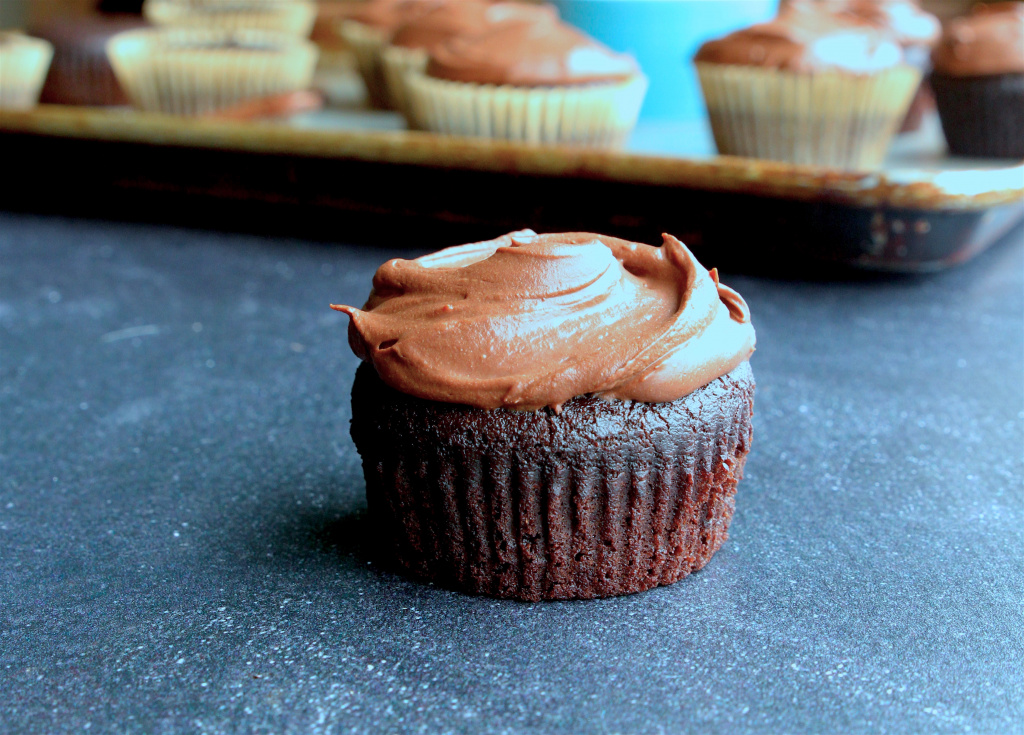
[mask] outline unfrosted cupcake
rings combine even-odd
[[[405,77],[409,72],[421,72],[426,69],[430,52],[455,38],[470,36],[484,32],[498,24],[510,22],[553,22],[557,20],[557,12],[553,6],[506,2],[491,3],[480,0],[464,0],[460,2],[446,2],[432,8],[398,28],[382,52],[382,58],[387,86],[395,107],[408,116],[411,127],[421,127],[411,116],[406,102]]]
[[[310,34],[316,15],[316,4],[310,0],[145,0],[143,11],[146,19],[157,25],[175,27],[226,30],[230,31],[255,29],[285,33],[305,37]]]
[[[360,359],[352,394],[352,436],[362,457],[370,514],[396,563],[414,576],[472,593],[527,600],[590,598],[635,592],[674,582],[705,565],[725,540],[750,442],[754,383],[748,360],[756,341],[745,301],[704,269],[678,240],[666,235],[660,248],[587,233],[539,235],[524,230],[493,241],[455,247],[412,261],[392,260],[376,271],[373,292],[364,308],[335,307],[350,315],[349,342]]]
[[[919,70],[925,78],[931,67],[930,56],[932,48],[938,40],[941,30],[940,22],[935,16],[922,9],[916,0],[789,0],[782,5],[781,15],[794,10],[806,12],[816,11],[829,13],[842,22],[866,25],[886,35],[902,47],[905,61]],[[900,127],[900,133],[919,129],[925,113],[935,107],[928,84],[923,80],[912,100],[907,114]]]
[[[1008,2],[977,6],[972,14],[949,22],[933,55],[934,69],[931,79],[946,140],[953,154],[966,156],[1024,158],[1024,3]]]
[[[108,42],[108,53],[118,79],[134,106],[146,111],[183,115],[207,114],[231,108],[247,101],[304,90],[310,87],[317,57],[316,45],[292,35],[261,31],[231,31],[188,29],[142,29],[117,35]]]
[[[367,2],[354,5],[346,11],[346,16],[337,23],[338,33],[350,47],[355,55],[357,67],[366,87],[368,100],[371,106],[381,109],[395,109],[396,105],[389,91],[383,65],[382,53],[397,27],[417,17],[438,4],[439,0],[369,0]]]
[[[900,46],[872,29],[838,22],[822,13],[792,12],[767,23],[755,25],[702,45],[694,59],[719,153],[847,169],[871,169],[879,166],[920,82],[921,71],[905,63]]]
[[[0,32],[0,109],[17,110],[30,109],[37,104],[53,53],[53,46],[45,41],[15,32]]]
[[[624,143],[634,128],[648,83],[632,57],[616,53],[568,24],[553,22],[505,22],[474,35],[454,38],[432,50],[425,72],[410,72],[405,76],[411,114],[418,124],[433,132],[536,143],[565,143],[615,147]]]

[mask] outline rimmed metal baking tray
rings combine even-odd
[[[945,155],[937,119],[929,119],[921,132],[898,137],[882,170],[864,173],[716,155],[704,123],[641,123],[626,150],[527,145],[407,131],[398,115],[349,106],[276,121],[188,120],[124,109],[41,106],[29,112],[0,112],[0,148],[18,183],[4,198],[22,204],[35,197],[111,214],[165,213],[177,207],[183,216],[201,211],[228,228],[233,220],[281,231],[339,239],[417,237],[425,247],[444,243],[445,238],[484,236],[511,229],[603,231],[658,242],[661,231],[678,235],[705,261],[737,269],[815,269],[835,265],[908,272],[935,270],[965,261],[987,247],[1024,218],[1024,162],[955,159]]]

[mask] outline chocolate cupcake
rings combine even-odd
[[[471,593],[526,600],[591,598],[636,592],[676,581],[703,566],[725,540],[750,442],[754,383],[748,362],[755,336],[744,300],[698,264],[682,243],[667,235],[661,248],[585,233],[542,235],[523,230],[492,241],[456,247],[412,261],[392,260],[377,271],[373,292],[364,308],[334,307],[350,315],[349,343],[362,359],[353,388],[352,436],[363,460],[370,514],[396,563],[413,576]]]
[[[225,31],[182,28],[178,29],[142,29],[117,35],[108,42],[109,57],[119,80],[134,106],[145,111],[181,115],[201,115],[226,110],[251,101],[305,90],[310,87],[317,57],[316,47],[310,42],[292,35],[262,31]]]
[[[516,22],[524,23],[556,21],[558,16],[554,7],[549,5],[532,5],[515,2],[485,2],[481,0],[463,0],[459,2],[446,2],[430,9],[421,15],[398,27],[382,52],[383,69],[390,96],[396,107],[406,115],[412,128],[422,127],[413,117],[406,102],[405,77],[410,72],[423,72],[427,66],[430,53],[452,39],[480,34],[501,23]]]
[[[432,50],[425,72],[410,71],[405,77],[411,115],[424,128],[433,132],[536,143],[558,143],[614,147],[623,145],[635,126],[648,84],[633,58],[614,52],[577,29],[560,22],[513,22],[509,21],[470,36],[454,38]]]
[[[780,15],[793,11],[804,12],[824,12],[845,23],[865,25],[882,33],[900,45],[904,53],[905,62],[916,68],[926,77],[931,67],[930,56],[932,48],[938,40],[941,30],[940,21],[933,15],[923,10],[915,0],[789,0],[781,5]],[[932,95],[926,82],[922,82],[914,96],[899,131],[908,132],[919,129],[925,113],[934,108]]]
[[[702,45],[694,59],[719,153],[854,170],[874,169],[882,163],[890,142],[905,115],[921,79],[920,71],[905,63],[900,46],[880,33],[861,24],[843,23],[825,13],[791,11],[770,22],[749,27]]]
[[[978,5],[971,15],[949,22],[933,54],[934,69],[931,80],[944,133],[951,153],[962,156],[1024,158],[1024,2],[1006,2],[989,5]]]
[[[147,24],[139,16],[90,14],[69,18],[56,18],[32,27],[30,33],[51,43],[54,48],[53,59],[40,98],[43,103],[68,105],[111,106],[127,104],[127,99],[112,70],[106,52],[106,44],[115,34],[143,27]]]
[[[15,32],[0,32],[0,109],[15,110],[29,110],[37,104],[41,90],[53,52],[53,46],[46,41]]]

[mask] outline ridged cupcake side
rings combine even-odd
[[[352,435],[363,459],[370,513],[380,533],[382,546],[399,566],[414,577],[475,594],[524,600],[597,598],[636,592],[675,582],[704,566],[726,539],[736,490],[750,446],[754,383],[748,362],[676,402],[648,403],[581,397],[568,402],[560,413],[479,409],[412,398],[387,387],[368,364],[360,367],[354,385]]]

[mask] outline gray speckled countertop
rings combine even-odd
[[[360,465],[348,435],[348,398],[355,362],[346,345],[343,317],[326,309],[329,302],[360,302],[376,265],[400,252],[121,224],[0,214],[0,731],[255,732],[683,732],[1024,732],[1024,237],[1020,230],[969,265],[936,276],[835,283],[801,283],[723,276],[749,300],[758,334],[755,440],[728,542],[705,570],[674,586],[626,598],[536,605],[472,598],[410,582],[375,567],[362,536],[364,503]]]

